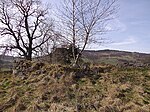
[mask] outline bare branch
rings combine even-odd
[[[3,25],[0,27],[0,31],[1,35],[7,38],[6,36],[12,37],[10,38],[15,41],[12,43],[11,47],[20,51],[21,51],[21,55],[22,55],[27,59],[31,60],[33,52],[46,43],[53,35],[53,29],[52,31],[53,25],[51,20],[48,24],[47,20],[48,10],[47,8],[43,8],[40,0],[13,0],[7,1],[4,0],[0,1],[0,23]]]
[[[104,31],[105,33],[105,25],[107,22],[108,21],[112,19],[113,15],[116,11],[116,6],[115,4],[117,0],[64,0],[64,4],[63,9],[61,9],[60,13],[62,13],[61,18],[63,26],[63,28],[67,31],[61,30],[67,34],[66,36],[70,36],[68,37],[72,39],[72,51],[74,56],[74,60],[75,64],[78,60],[79,59],[79,55],[83,52],[87,45],[88,44],[94,42],[92,43],[96,43],[96,40],[99,44],[100,42],[100,40],[98,41],[94,38],[95,36],[103,34]],[[74,51],[75,47],[75,46],[80,46],[80,52],[79,52],[76,57]]]

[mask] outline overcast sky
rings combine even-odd
[[[118,0],[118,4],[120,5],[120,9],[118,11],[117,17],[114,21],[113,19],[113,24],[109,24],[111,25],[107,26],[111,29],[120,29],[112,32],[110,32],[106,35],[104,35],[105,38],[110,41],[110,43],[104,44],[101,46],[97,46],[93,47],[92,45],[91,49],[97,49],[95,50],[105,49],[109,49],[120,50],[136,52],[150,53],[150,0]],[[60,5],[60,1],[63,1],[61,0],[41,0],[43,1],[51,4],[52,8],[55,8],[55,5]],[[90,49],[90,46],[89,47]]]
[[[91,49],[98,49],[96,50],[103,49],[109,49],[122,50],[136,52],[141,52],[150,53],[150,0],[117,0],[119,1],[118,4],[120,5],[120,9],[118,11],[118,17],[113,22],[113,24],[110,24],[110,28],[115,29],[119,29],[119,30],[111,32],[104,36],[112,43],[108,44],[105,44],[101,46],[96,46],[93,48]],[[44,0],[47,2],[51,2],[51,3],[54,8],[56,4],[59,5],[61,0]]]

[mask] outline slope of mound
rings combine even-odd
[[[107,65],[103,66],[90,66],[82,69],[72,68],[68,66],[58,65],[52,65],[44,63],[38,62],[20,62],[13,74],[3,73],[5,74],[0,74],[0,111],[5,112],[23,112],[21,111],[30,112],[130,112],[128,111],[135,112],[150,112],[150,74],[148,69],[118,69],[112,66]]]

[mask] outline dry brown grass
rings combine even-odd
[[[21,71],[27,73],[24,77],[8,74],[0,74],[0,111],[7,112],[23,112],[21,111],[30,112],[90,112],[150,112],[150,70],[142,68],[143,69],[118,69],[109,65],[105,66],[98,65],[94,66],[90,66],[88,70],[82,69],[72,68],[68,66],[58,65],[52,65],[46,64],[40,65],[35,62],[31,62],[24,65],[25,71]],[[28,71],[25,70],[28,69]]]

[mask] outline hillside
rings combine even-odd
[[[114,50],[100,50],[96,51],[92,50],[85,50],[83,53],[82,58],[85,62],[89,62],[95,64],[105,63],[108,64],[122,66],[133,66],[137,67],[148,66],[150,65],[150,54],[141,53],[133,52],[120,51]],[[47,62],[47,61],[51,63],[55,63],[59,60],[60,61],[66,60],[62,53],[64,53],[64,51],[60,51],[62,52],[55,54],[57,55],[53,57],[56,59],[51,59],[52,58],[52,54],[51,52],[50,56],[47,56],[35,58],[35,60],[43,60]],[[1,62],[0,64],[5,67],[12,67],[12,62],[19,58],[9,56],[5,56],[0,60]],[[59,59],[57,61],[56,57],[57,58]],[[54,60],[54,62],[51,61]]]
[[[101,50],[97,51],[85,50],[83,54],[83,58],[86,59],[84,60],[92,63],[105,63],[115,65],[130,65],[141,66],[145,66],[150,65],[150,54],[139,53],[135,52],[117,51],[118,50]]]
[[[12,56],[4,56],[0,55],[0,69],[7,68],[8,69],[13,67],[13,63],[15,59],[18,59]]]
[[[74,68],[65,65],[51,64],[40,62],[27,62],[20,61],[22,62],[17,63],[13,74],[4,72],[0,74],[0,112],[150,112],[150,68],[117,68],[113,66],[109,65],[97,65],[95,66],[91,65],[86,68]]]

